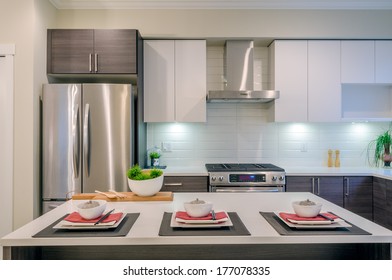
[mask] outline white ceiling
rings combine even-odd
[[[173,0],[169,1],[163,0],[79,0],[50,0],[55,7],[59,9],[354,9],[358,10],[387,9],[392,9],[392,0],[242,0],[201,0],[197,1],[191,0]]]

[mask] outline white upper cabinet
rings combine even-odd
[[[174,41],[166,40],[159,40],[149,41],[145,40],[144,43],[144,122],[175,122],[175,93],[174,82],[175,76],[174,65]]]
[[[277,122],[331,122],[340,121],[341,117],[340,63],[340,41],[310,41],[303,40],[299,41],[275,41],[271,46],[272,78],[272,82],[275,89],[280,91],[280,98],[276,100],[273,107],[274,119]]]
[[[307,41],[301,40],[279,41],[274,41],[270,47],[270,52],[271,82],[271,86],[275,89],[280,91],[280,97],[274,101],[275,103],[273,107],[273,117],[276,122],[307,122]]]
[[[144,122],[206,122],[206,40],[144,40]]]
[[[376,83],[386,83],[391,84],[392,82],[392,41],[375,41],[375,67],[376,67],[375,71],[375,75]]]
[[[337,122],[341,120],[341,95],[340,72],[340,41],[308,41],[308,121],[317,122]]]
[[[176,121],[181,122],[206,122],[206,103],[207,81],[207,60],[206,41],[202,40],[177,40],[175,43],[175,74],[176,106]]]
[[[341,83],[375,83],[375,45],[374,41],[341,41]]]

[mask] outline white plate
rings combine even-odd
[[[53,227],[55,229],[65,229],[76,230],[97,229],[105,229],[116,228],[121,222],[125,217],[127,213],[123,213],[122,217],[116,223],[115,221],[107,223],[100,223],[96,225],[93,224],[95,223],[76,223],[63,220],[62,220]]]
[[[170,227],[177,228],[216,228],[229,226],[233,226],[233,225],[230,218],[226,212],[226,214],[228,218],[224,222],[216,223],[216,221],[213,222],[215,223],[211,223],[212,220],[205,220],[204,223],[200,223],[200,220],[198,220],[198,223],[189,223],[189,221],[191,220],[186,220],[188,223],[180,222],[176,221],[175,214],[173,212],[171,220]]]
[[[192,224],[215,224],[224,222],[229,220],[229,216],[226,211],[215,211],[215,213],[223,212],[226,214],[227,218],[225,218],[217,220],[203,220],[197,219],[191,220],[187,220],[179,218],[175,218],[176,221],[181,223]],[[175,212],[173,215],[175,216]]]
[[[299,221],[295,221],[298,223],[292,223],[280,217],[279,212],[275,212],[276,216],[287,225],[290,227],[294,228],[303,229],[325,229],[342,228],[351,227],[351,225],[346,222],[342,219],[337,219],[335,220],[336,222],[331,223],[331,221],[326,221],[322,223],[315,224],[315,222],[311,220],[311,225],[308,220],[307,223],[302,223],[306,221],[303,221],[302,220],[300,224]]]

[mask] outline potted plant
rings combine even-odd
[[[369,154],[374,148],[373,160],[369,163],[374,166],[378,167],[380,163],[380,162],[384,162],[384,167],[390,167],[390,164],[392,160],[392,156],[390,154],[391,144],[392,146],[391,128],[388,129],[381,134],[375,139],[371,141],[368,145],[368,158],[370,162]]]
[[[127,171],[128,183],[130,190],[134,193],[139,196],[152,196],[159,192],[162,187],[163,183],[164,176],[163,175],[163,171],[155,168],[146,170],[142,170],[138,165],[135,165]]]
[[[149,156],[151,160],[151,166],[158,167],[160,163],[159,164],[159,159],[161,156],[161,155],[158,151],[154,151],[150,153]]]

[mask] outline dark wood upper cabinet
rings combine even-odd
[[[139,31],[132,29],[48,29],[47,74],[137,74],[138,54],[139,41],[141,38]]]

